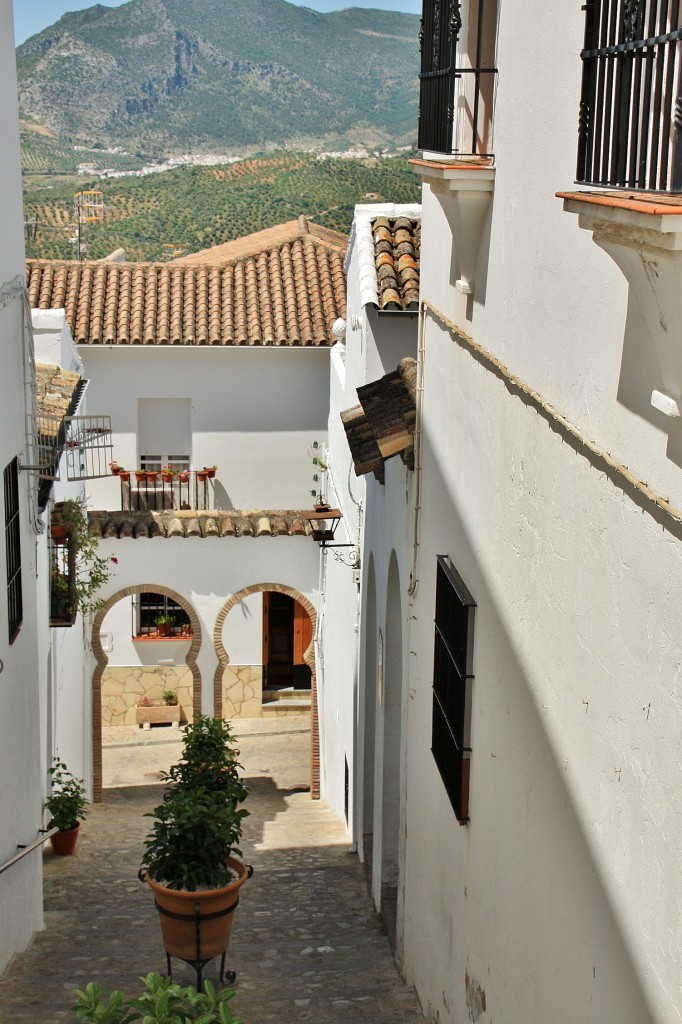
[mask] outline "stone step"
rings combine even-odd
[[[263,717],[275,717],[291,715],[301,715],[309,713],[311,708],[311,704],[310,699],[302,699],[300,700],[290,699],[287,700],[264,702],[262,706]]]
[[[264,690],[262,696],[263,703],[304,699],[310,700],[311,694],[311,690],[297,689],[290,687],[274,690]]]

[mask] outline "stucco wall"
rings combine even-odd
[[[28,504],[29,475],[23,472],[19,477],[23,602],[23,623],[19,635],[9,644],[6,587],[0,588],[0,689],[3,701],[0,722],[0,863],[16,855],[18,845],[35,841],[43,822],[42,806],[45,753],[41,743],[41,723],[45,724],[46,708],[39,694],[35,574],[35,536],[29,523]],[[17,100],[11,3],[2,0],[0,9],[0,132],[3,142],[3,158],[0,164],[0,218],[2,225],[2,244],[0,248],[0,284],[3,288],[24,272],[24,258]],[[3,349],[0,395],[3,423],[0,435],[0,471],[18,454],[25,454],[24,374],[22,360],[22,299],[16,288],[0,310],[0,333]],[[42,857],[39,849],[0,875],[0,904],[2,908],[2,927],[0,931],[0,972],[4,969],[12,955],[27,944],[33,932],[42,926]],[[5,542],[0,545],[0,578],[7,580]],[[5,515],[4,500],[0,497],[2,523]]]
[[[313,440],[325,441],[328,412],[328,353],[326,349],[229,348],[213,349],[115,346],[79,348],[90,383],[88,395],[91,410],[111,414],[115,458],[122,466],[134,469],[139,463],[137,440],[139,398],[188,398],[191,403],[192,467],[218,465],[214,487],[222,508],[308,508],[312,481],[307,449]],[[120,508],[120,482],[115,478],[91,483],[89,490],[92,508]]]
[[[677,641],[682,604],[680,531],[539,412],[429,315],[425,328],[423,486],[418,588],[412,611],[407,753],[404,966],[428,1013],[443,1021],[603,1021],[612,1024],[670,1024],[680,1018],[679,956],[682,893],[678,868],[680,667]],[[624,355],[628,293],[620,272],[552,195],[573,180],[583,21],[579,8],[543,8],[501,8],[495,192],[473,300],[455,292],[456,246],[446,206],[425,190],[421,264],[422,294],[587,435],[679,506],[682,480],[669,425],[621,397],[641,382]],[[448,553],[477,602],[473,697],[470,823],[458,826],[430,752],[435,555]],[[530,73],[517,59],[532,15],[535,53],[548,55]]]

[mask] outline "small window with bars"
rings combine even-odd
[[[133,604],[134,624],[133,635],[140,636],[159,636],[174,637],[191,636],[191,626],[189,617],[180,604],[162,594],[151,592],[141,592]]]
[[[473,677],[473,658],[475,602],[447,556],[438,556],[436,594],[432,732],[432,752],[449,798],[459,822],[463,824],[469,820],[469,788],[471,745],[471,702]]]
[[[23,620],[23,607],[21,563],[19,487],[18,482],[18,459],[14,458],[4,469],[5,542],[6,550],[8,627],[10,645],[16,639]]]

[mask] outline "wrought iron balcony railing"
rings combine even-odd
[[[474,157],[492,157],[492,116],[496,70],[495,63],[495,32],[497,17],[497,0],[472,0],[468,8],[471,24],[465,27],[464,35],[460,0],[424,0],[420,33],[421,60],[418,147],[438,153]]]
[[[587,0],[584,8],[586,13],[579,125],[577,179],[579,183],[603,187],[670,192],[682,192],[682,99],[680,69],[680,49],[682,37],[679,0]]]
[[[220,499],[216,494],[215,480],[202,471],[194,471],[168,476],[160,472],[148,471],[144,473],[126,472],[118,473],[121,489],[121,509],[127,511],[202,510],[223,508]]]

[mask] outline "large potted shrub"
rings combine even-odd
[[[48,826],[59,830],[50,840],[55,854],[60,856],[73,854],[76,846],[80,828],[80,821],[85,819],[87,802],[85,798],[85,788],[83,780],[75,778],[64,763],[56,756],[49,771],[51,794],[43,805],[50,815]]]
[[[253,871],[242,861],[239,846],[243,819],[249,812],[239,806],[248,792],[238,774],[237,752],[230,745],[232,738],[226,723],[201,716],[186,728],[183,757],[166,775],[167,787],[163,802],[148,815],[155,820],[145,844],[146,848],[140,875],[152,888],[159,913],[164,945],[168,958],[177,957],[193,964],[201,988],[201,970],[207,961],[220,953],[222,979],[234,912],[239,900],[239,890]]]

